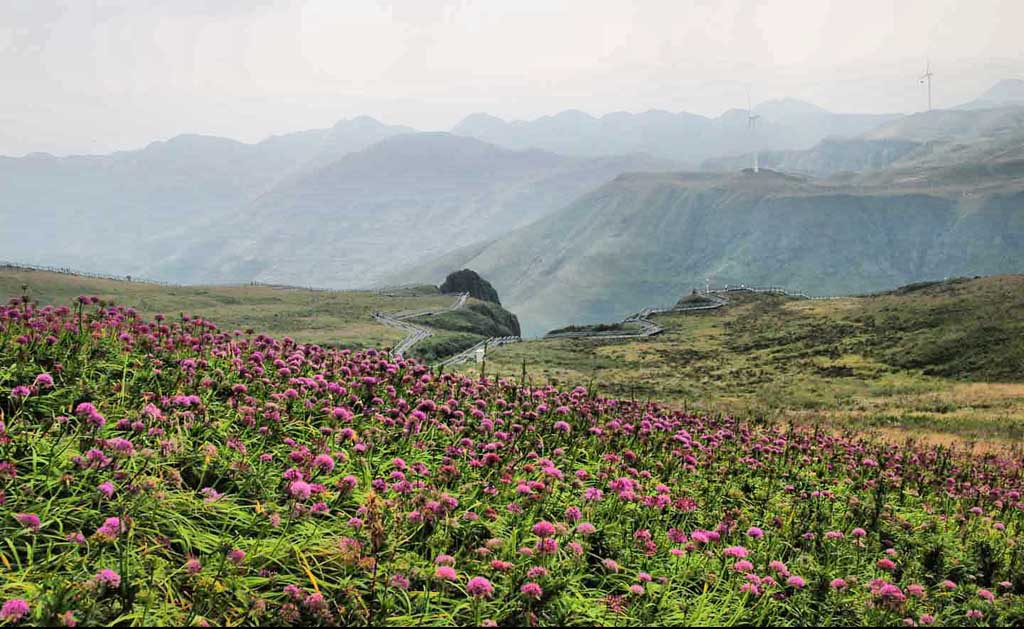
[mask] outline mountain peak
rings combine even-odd
[[[244,143],[236,140],[218,136],[186,133],[174,136],[165,140],[157,140],[146,146],[144,150],[193,150],[212,149],[226,147],[237,147],[244,146]]]
[[[955,108],[958,109],[986,109],[1009,106],[1024,105],[1024,80],[1018,79],[1004,79],[999,81],[976,99]]]
[[[767,118],[783,118],[795,116],[827,114],[831,112],[827,110],[807,101],[787,97],[780,99],[776,99],[763,102],[754,107],[754,112]]]
[[[558,113],[550,118],[561,121],[588,122],[598,120],[591,115],[581,110],[575,109],[569,109]]]
[[[371,116],[361,115],[352,118],[340,119],[333,125],[333,129],[349,129],[353,128],[364,129],[375,129],[387,126]]]
[[[471,136],[479,134],[485,134],[497,130],[503,129],[508,123],[502,119],[484,112],[477,112],[469,115],[464,118],[451,129],[452,133]]]
[[[1006,100],[1019,101],[1024,100],[1024,80],[1020,79],[1002,79],[982,95],[982,99],[998,101],[1008,101]]]
[[[485,112],[475,112],[465,117],[459,124],[468,123],[478,123],[482,122],[493,123],[506,123],[503,119]]]

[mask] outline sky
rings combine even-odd
[[[182,133],[204,133],[253,142],[274,134],[329,126],[339,119],[363,115],[424,130],[447,130],[465,116],[481,110],[506,119],[529,119],[571,108],[599,115],[614,111],[687,111],[712,116],[746,104],[748,86],[755,102],[787,96],[807,100],[831,110],[850,112],[910,112],[926,108],[926,94],[917,79],[931,59],[935,107],[949,107],[972,99],[1002,78],[1024,78],[1024,48],[1018,26],[1024,23],[1023,0],[0,0],[0,155],[96,153],[135,148]]]

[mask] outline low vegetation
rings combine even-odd
[[[456,310],[449,310],[433,315],[415,318],[413,322],[429,326],[436,329],[475,334],[484,337],[519,336],[520,332],[519,324],[516,316],[493,302],[469,301],[464,307]]]
[[[226,329],[257,330],[302,342],[334,347],[362,348],[394,346],[404,335],[403,331],[383,325],[373,319],[372,313],[431,310],[439,314],[413,318],[414,322],[432,329],[436,335],[414,346],[414,355],[431,362],[459,352],[490,336],[519,336],[519,323],[515,316],[494,303],[470,299],[462,310],[449,310],[454,296],[441,293],[437,287],[427,285],[369,291],[333,291],[266,285],[220,286],[170,286],[144,282],[94,278],[64,273],[37,271],[19,267],[0,267],[0,297],[26,297],[44,303],[66,303],[83,294],[91,294],[109,303],[132,303],[141,316],[151,317],[157,314],[176,316],[183,314],[216,320]]]
[[[1016,625],[1024,622],[1024,509],[1021,459],[908,443],[898,445],[794,425],[697,414],[651,404],[601,398],[592,390],[434,373],[414,360],[393,360],[377,350],[339,350],[223,328],[197,317],[148,320],[136,311],[84,297],[71,307],[39,307],[19,301],[0,309],[0,623],[39,625],[577,625]],[[677,326],[675,334],[718,335],[708,317],[700,327]]]
[[[281,337],[287,336],[301,342],[354,348],[392,346],[403,337],[403,332],[381,325],[372,319],[372,313],[448,307],[453,299],[449,296],[440,294],[435,286],[423,286],[373,291],[327,291],[260,285],[225,286],[168,286],[152,283],[102,279],[12,267],[0,267],[0,297],[27,296],[42,303],[68,303],[81,294],[94,295],[105,301],[132,305],[142,316],[151,317],[159,313],[176,317],[183,313],[218,321],[225,329],[255,330]]]
[[[551,330],[547,335],[554,335],[585,332],[591,332],[595,333],[624,331],[628,328],[624,322],[588,325],[571,325]]]
[[[495,303],[470,299],[463,308],[445,311],[412,319],[414,323],[430,327],[434,333],[431,337],[417,344],[411,354],[423,362],[432,363],[461,352],[491,337],[519,336],[520,330],[516,316]]]
[[[603,394],[638,400],[654,399],[709,412],[731,412],[747,417],[761,416],[795,418],[863,428],[905,429],[940,440],[957,437],[1002,441],[1024,437],[1024,276],[1002,276],[917,285],[871,297],[813,301],[763,294],[729,293],[730,305],[716,310],[654,315],[665,332],[652,338],[612,340],[588,339],[544,340],[497,348],[488,353],[487,370],[498,375],[520,375],[524,368],[534,383],[590,383]]]

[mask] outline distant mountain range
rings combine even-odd
[[[961,105],[956,109],[986,109],[995,107],[1016,106],[1024,105],[1024,79],[1005,79],[1000,81],[977,99]]]
[[[46,154],[33,154],[20,158],[0,157],[0,258],[43,264],[76,266],[119,273],[138,273],[151,268],[151,263],[182,248],[196,238],[202,225],[215,225],[281,182],[394,135],[411,131],[406,127],[386,126],[368,117],[341,121],[333,127],[272,137],[253,145],[218,137],[185,135],[154,143],[142,149],[97,156],[56,157]],[[164,279],[179,279],[159,272]]]
[[[880,126],[856,137],[826,139],[809,149],[762,152],[758,159],[764,167],[791,173],[821,177],[897,169],[905,166],[912,169],[928,166],[938,168],[960,164],[1009,159],[1009,154],[1000,154],[1020,148],[1024,143],[1024,106],[1003,106],[976,110],[939,110],[907,116]],[[709,159],[701,165],[704,170],[728,172],[742,169],[753,165],[753,153]]]
[[[623,175],[561,210],[501,238],[460,250],[403,274],[416,281],[440,277],[444,269],[470,267],[492,281],[509,308],[520,316],[526,334],[539,334],[558,325],[616,320],[647,305],[669,303],[711,277],[718,283],[777,284],[825,295],[871,291],[927,279],[1024,271],[1024,108],[1002,108],[979,111],[933,111],[891,122],[856,139],[824,141],[811,150],[767,154],[767,161],[832,177],[819,179],[767,170],[738,172],[748,158],[730,164],[729,172],[645,174]]]
[[[318,168],[309,169],[280,183],[219,223],[210,225],[172,256],[158,259],[145,273],[165,274],[188,281],[233,281],[243,278],[269,282],[342,287],[363,286],[385,276],[399,266],[428,260],[456,247],[501,235],[559,208],[623,172],[672,169],[672,163],[645,156],[570,158],[539,150],[514,151],[447,133],[420,133],[395,136]]]
[[[490,279],[530,334],[561,325],[614,319],[652,303],[666,303],[710,275],[721,281],[778,283],[820,293],[858,292],[947,275],[1020,272],[1024,258],[1024,107],[1017,105],[1021,81],[1004,81],[962,108],[911,115],[836,114],[791,98],[759,104],[757,132],[749,131],[747,110],[731,110],[716,118],[660,111],[609,114],[598,118],[575,110],[531,121],[507,122],[481,113],[466,118],[449,133],[423,133],[361,117],[331,127],[278,136],[253,144],[206,136],[184,135],[137,150],[98,156],[0,158],[0,259],[153,277],[176,282],[269,282],[337,288],[441,280],[449,271],[469,267]],[[745,173],[756,147],[767,171]]]
[[[428,134],[416,141],[413,128],[386,125],[366,116],[342,121],[333,127],[275,136],[253,145],[211,136],[183,135],[136,150],[107,155],[55,157],[44,153],[0,160],[0,257],[32,263],[72,266],[179,281],[284,281],[335,286],[362,285],[385,274],[384,266],[427,259],[472,241],[500,235],[556,209],[623,172],[678,169],[697,157],[735,152],[751,145],[746,111],[734,110],[714,119],[683,113],[610,114],[598,120],[580,112],[567,112],[530,123],[510,123],[510,138],[469,138],[473,120],[496,121],[472,115],[450,135]],[[782,100],[758,105],[762,118],[756,144],[770,147],[812,143],[824,133],[857,131],[893,116],[836,115],[800,101]],[[376,144],[399,135],[410,138],[352,157]],[[518,137],[522,124],[542,143]]]
[[[676,113],[656,110],[640,113],[615,112],[598,118],[575,109],[529,121],[505,121],[487,114],[473,114],[455,126],[451,132],[510,148],[539,148],[569,155],[589,156],[641,152],[693,166],[711,157],[764,148],[782,149],[807,148],[827,137],[857,135],[890,121],[900,118],[901,114],[840,114],[829,112],[809,103],[792,99],[785,99],[759,104],[753,111],[758,116],[756,132],[752,134],[748,126],[749,111],[739,109],[730,110],[715,119],[684,112]]]

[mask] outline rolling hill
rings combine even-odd
[[[373,313],[432,311],[440,314],[417,317],[414,322],[430,329],[435,336],[414,347],[413,355],[435,359],[461,350],[491,336],[519,335],[518,323],[514,315],[495,304],[470,298],[462,309],[450,310],[454,297],[440,292],[436,286],[424,285],[381,291],[355,290],[333,291],[271,285],[235,285],[185,286],[102,278],[0,265],[0,302],[25,297],[43,304],[71,304],[81,295],[95,296],[107,303],[117,303],[133,307],[141,316],[151,317],[162,314],[175,321],[183,315],[217,321],[227,331],[253,329],[323,346],[360,348],[373,347],[394,347],[406,333],[374,320]]]
[[[656,336],[628,339],[542,339],[489,350],[486,370],[494,377],[519,377],[524,367],[534,385],[586,382],[600,394],[635,399],[651,399],[743,417],[774,417],[824,422],[834,428],[875,429],[895,435],[917,434],[942,442],[961,437],[1019,443],[1024,434],[1024,275],[971,278],[916,284],[870,296],[823,300],[810,300],[735,290],[717,294],[729,303],[715,310],[657,313],[651,319],[665,330]],[[468,365],[466,374],[479,369]]]
[[[474,244],[408,271],[409,278],[434,281],[453,268],[470,267],[488,276],[520,317],[529,336],[558,326],[616,320],[647,305],[668,303],[675,295],[712,277],[721,282],[799,286],[815,294],[830,295],[875,291],[911,282],[954,276],[1021,272],[1024,258],[1024,107],[1003,107],[994,109],[933,111],[896,119],[856,138],[826,140],[809,150],[766,154],[765,160],[791,172],[737,170],[666,174],[625,174],[552,214],[506,236]],[[749,164],[749,156],[709,164],[717,168],[740,168]]]
[[[825,177],[840,175],[846,179],[855,174],[871,174],[874,179],[904,177],[909,170],[955,169],[961,166],[979,163],[1005,162],[1019,159],[1024,141],[1024,106],[1004,106],[982,110],[939,110],[911,115],[882,125],[856,137],[825,139],[810,149],[761,152],[760,165],[788,173]],[[733,171],[749,167],[753,160],[752,153],[708,159],[702,165],[703,169],[713,171]]]
[[[1024,105],[1024,79],[1005,79],[1000,81],[976,99],[958,106],[957,109],[985,109],[999,107]]]
[[[269,282],[336,287],[366,286],[402,265],[428,260],[459,246],[505,234],[569,203],[575,198],[627,171],[671,169],[671,163],[644,156],[597,158],[570,158],[539,150],[511,151],[469,138],[442,133],[421,133],[396,136],[282,183],[193,240],[174,255],[153,261],[151,275],[163,274],[193,282],[252,279]]]
[[[5,259],[39,264],[96,268],[118,273],[160,275],[166,279],[182,279],[151,272],[146,263],[180,252],[182,244],[261,196],[278,183],[392,135],[412,131],[405,127],[387,126],[367,117],[339,121],[334,127],[272,137],[253,145],[218,137],[187,135],[153,143],[143,149],[106,155],[57,157],[41,153],[18,158],[0,157],[0,255]]]
[[[133,151],[101,156],[56,157],[40,154],[0,160],[0,257],[9,261],[95,269],[183,283],[259,281],[347,288],[365,286],[394,266],[434,257],[460,245],[497,236],[533,220],[626,171],[669,170],[673,163],[641,155],[584,158],[565,157],[541,150],[514,151],[443,133],[420,134],[363,117],[339,122],[335,127],[272,137],[253,145],[209,136],[181,136]]]
[[[879,290],[915,281],[953,276],[1024,271],[1024,178],[997,179],[989,188],[916,181],[874,185],[827,183],[763,170],[730,174],[631,174],[622,176],[551,215],[495,241],[470,247],[409,272],[412,279],[433,279],[453,268],[470,267],[488,277],[521,320],[527,336],[566,324],[616,320],[647,305],[668,303],[710,277],[721,283],[798,286],[817,294],[847,294]]]

